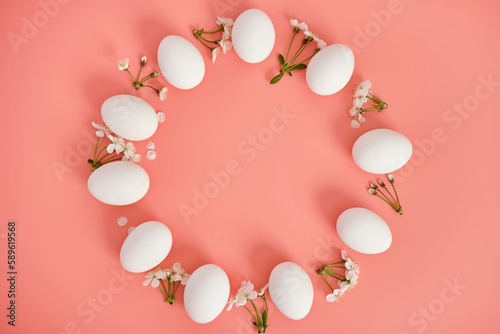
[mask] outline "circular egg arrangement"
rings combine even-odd
[[[88,189],[97,200],[110,205],[127,205],[137,202],[146,195],[150,184],[149,176],[141,166],[129,161],[115,161],[97,168],[88,178]],[[212,321],[221,313],[227,302],[230,292],[229,278],[223,269],[214,264],[206,264],[195,270],[187,282],[184,294],[184,306],[189,317],[196,323],[204,324]],[[352,149],[352,157],[358,166],[369,173],[380,174],[390,173],[400,168],[410,159],[412,152],[411,142],[400,133],[387,129],[378,129],[367,132],[358,138]],[[120,253],[120,262],[125,270],[135,273],[150,271],[164,261],[172,247],[172,235],[167,226],[160,222],[148,221],[133,229],[123,243]],[[285,262],[277,265],[269,275],[269,294],[276,308],[287,317],[294,320],[303,319],[311,310],[314,294],[311,279],[304,269],[292,262]],[[101,114],[104,122],[115,134],[129,140],[146,140],[154,134],[158,126],[155,109],[141,98],[129,95],[119,95],[108,98],[102,105]],[[338,217],[336,227],[339,237],[350,248],[363,254],[377,254],[386,251],[392,243],[391,230],[384,220],[372,211],[362,208],[349,208]],[[170,35],[164,38],[158,47],[158,61],[161,72],[167,81],[176,88],[185,90],[194,88],[204,79],[205,64],[202,56],[196,47],[184,37]],[[335,94],[346,86],[354,70],[354,55],[348,47],[342,44],[335,44],[322,49],[311,59],[306,72],[307,85],[315,93],[322,96]],[[247,63],[259,63],[271,54],[275,41],[275,31],[271,19],[260,9],[249,9],[240,14],[234,23],[232,38],[234,49],[238,56]]]

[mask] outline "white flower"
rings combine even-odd
[[[138,162],[141,160],[141,156],[138,154],[136,154],[136,149],[133,144],[132,142],[128,142],[125,144],[124,151],[124,158],[127,158],[122,160],[124,160],[129,159],[127,160],[131,160],[134,162]]]
[[[228,306],[226,310],[229,311],[231,310],[234,303],[235,303],[236,299],[234,296],[231,296],[227,304]]]
[[[155,149],[155,144],[151,141],[146,144],[146,148],[151,150],[154,149]]]
[[[356,97],[358,98],[354,98],[353,103],[353,107],[358,108],[362,108],[363,105],[366,101],[367,103],[367,97]]]
[[[128,68],[129,66],[129,60],[130,59],[126,58],[123,60],[119,60],[117,64],[119,69],[120,70],[124,70]]]
[[[364,97],[365,97],[368,95],[369,89],[370,89],[372,85],[371,81],[367,80],[361,83],[356,87],[354,95],[355,98]]]
[[[170,279],[173,281],[180,281],[182,285],[185,285],[187,282],[190,276],[186,271],[186,270],[182,268],[180,263],[176,262],[173,266],[172,268],[173,274]]]
[[[228,302],[229,307],[228,305],[227,311],[231,310],[233,303],[237,306],[241,306],[245,305],[248,299],[253,299],[257,298],[258,294],[254,289],[254,285],[249,281],[242,281],[241,285],[237,292],[235,296],[232,296]]]
[[[320,49],[326,48],[327,46],[326,42],[322,41],[324,40],[318,39],[317,42],[317,47]]]
[[[166,118],[164,113],[162,112],[158,112],[157,115],[158,121],[159,123],[163,123],[164,122]]]
[[[326,296],[326,300],[329,302],[337,302],[342,299],[343,293],[341,290],[342,289],[336,289],[332,292],[334,293],[329,294]]]
[[[158,92],[159,98],[162,102],[163,101],[166,99],[167,95],[167,93],[168,89],[165,87],[163,87],[159,93]]]
[[[341,250],[341,256],[344,261],[347,261],[347,252],[345,250]]]
[[[217,17],[217,19],[216,24],[220,25],[224,27],[224,31],[222,37],[224,39],[228,39],[231,37],[232,27],[234,23],[233,19],[229,18],[225,18]]]
[[[146,64],[147,60],[147,58],[148,57],[144,56],[141,58],[141,63],[142,65]]]
[[[111,152],[115,151],[117,155],[123,152],[125,149],[126,144],[124,139],[120,137],[116,137],[116,138],[110,135],[108,135],[108,137],[111,141],[111,145],[110,143],[107,147],[107,152],[109,153],[113,153]]]
[[[305,22],[299,23],[298,20],[294,19],[292,19],[291,18],[290,23],[293,27],[298,28],[303,31],[307,31],[308,29],[308,27]]]
[[[353,290],[358,283],[358,280],[359,276],[353,271],[347,271],[346,276],[347,281],[348,279],[348,287],[349,291]]]
[[[149,160],[153,160],[155,159],[157,155],[155,151],[149,150],[148,150],[146,154],[146,158]]]
[[[119,217],[117,221],[117,224],[120,226],[125,226],[127,224],[128,220],[126,217]]]
[[[101,123],[96,123],[92,122],[92,125],[97,129],[96,134],[96,136],[101,137],[107,136],[110,132],[110,131],[106,126]]]
[[[226,51],[231,50],[232,46],[232,42],[228,40],[223,38],[223,39],[219,41],[219,46],[220,44],[223,53],[226,54]]]
[[[155,288],[159,286],[160,282],[159,280],[164,279],[166,278],[166,274],[161,268],[157,268],[157,269],[151,271],[145,276],[146,280],[143,282],[143,286],[147,286],[150,282],[153,288]]]
[[[309,30],[304,30],[304,34],[309,37],[310,37],[315,41],[318,43],[319,41],[323,41],[317,36],[318,35],[314,33]]]
[[[266,290],[268,289],[269,285],[269,283],[266,284],[266,285],[259,290],[257,294],[258,296],[262,296],[264,295]]]
[[[221,55],[222,51],[222,47],[219,46],[219,47],[214,48],[212,51],[212,62],[215,63],[215,62]]]

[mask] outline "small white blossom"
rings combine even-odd
[[[128,220],[126,217],[119,217],[117,221],[117,224],[120,226],[125,226],[127,224]]]
[[[170,278],[172,281],[180,281],[182,285],[185,285],[187,282],[190,276],[191,275],[187,273],[185,269],[182,268],[180,263],[176,262],[173,266],[172,268],[173,274]]]
[[[96,123],[92,122],[92,125],[97,129],[96,134],[96,136],[101,137],[107,136],[107,135],[111,133],[111,132],[104,124],[100,123]]]
[[[326,300],[329,302],[337,302],[342,299],[343,293],[341,290],[342,289],[336,289],[332,292],[334,293],[329,294],[326,296]]]
[[[219,46],[219,47],[214,48],[212,51],[212,61],[214,64],[216,60],[221,56],[222,52],[222,47]]]
[[[164,87],[159,91],[158,96],[159,94],[159,98],[162,102],[163,101],[166,99],[167,95],[168,88]]]
[[[125,149],[126,144],[124,139],[120,137],[113,137],[112,135],[108,135],[108,137],[111,141],[111,145],[110,143],[107,147],[107,152],[111,154],[114,150],[115,151],[117,155],[123,152]]]
[[[159,280],[164,279],[166,278],[166,274],[161,268],[157,268],[157,269],[151,271],[145,276],[146,280],[143,282],[143,286],[147,286],[150,282],[153,288],[155,288],[159,286],[160,282]]]
[[[216,24],[223,26],[224,29],[223,34],[223,39],[228,39],[231,37],[232,27],[234,25],[234,21],[230,18],[218,17],[217,18]]]
[[[266,285],[259,290],[257,294],[258,296],[262,296],[264,295],[266,290],[268,289],[269,285],[269,283],[266,284]]]
[[[144,56],[141,58],[141,63],[142,65],[146,64],[147,60],[147,58],[148,57]]]
[[[308,29],[308,27],[305,22],[299,23],[298,20],[294,19],[292,19],[291,18],[290,23],[293,27],[298,28],[303,31],[307,31]]]
[[[166,118],[165,114],[162,112],[158,112],[157,114],[158,122],[161,123],[165,122]]]
[[[232,46],[232,42],[228,40],[223,38],[223,39],[219,41],[219,46],[220,44],[223,53],[226,54],[226,51],[231,50]]]
[[[120,70],[124,70],[128,68],[129,66],[129,60],[130,59],[126,58],[123,60],[119,60],[117,64],[119,69]]]

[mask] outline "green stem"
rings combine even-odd
[[[152,76],[154,75],[150,74],[144,77],[139,81],[137,82],[142,85],[144,82],[154,77]]]
[[[142,63],[142,60],[141,62],[141,66],[138,74],[137,77],[136,81],[139,81],[139,78],[141,73],[144,66]]]
[[[396,200],[389,191],[386,187],[385,184],[383,187],[386,191],[391,197],[395,204],[396,202],[399,206],[399,202],[397,201]]]
[[[331,273],[333,274],[326,274],[328,275],[335,278],[339,280],[342,280],[347,279],[345,277],[341,275],[336,273]]]
[[[176,285],[176,283],[174,283],[174,289],[172,294],[174,297],[176,293],[177,291],[177,290],[181,283],[179,280]]]
[[[322,277],[326,283],[332,291],[333,293],[334,290],[323,275],[322,276]]]
[[[207,45],[202,41],[204,40],[201,40],[196,34],[196,38],[206,47],[212,51],[216,48],[215,47],[211,47]]]
[[[315,51],[312,55],[298,63],[299,64],[301,64],[310,59],[319,51]]]
[[[391,201],[390,200],[381,190],[381,188],[378,188],[378,193],[382,195],[387,201]]]
[[[95,162],[97,158],[98,159],[103,150],[107,148],[107,145],[103,147],[94,159]],[[107,155],[103,156],[103,159],[105,156]]]
[[[128,68],[124,70],[130,75],[130,76],[133,82],[135,83],[135,81],[132,75],[128,69]]]
[[[204,42],[212,43],[218,45],[219,45],[219,40],[214,41],[208,40],[200,36],[197,38],[200,40],[206,41]]]
[[[98,145],[100,138],[99,136],[96,143],[96,145],[94,154],[94,158],[93,160],[95,164],[95,162],[97,157],[96,156]]]
[[[165,302],[168,298],[166,294],[166,291],[163,281],[164,280],[160,280],[160,282],[163,287],[163,289],[162,291],[161,287],[160,286],[160,290],[165,298]],[[165,292],[163,291],[163,290],[165,290]]]
[[[159,90],[149,85],[143,85],[144,87],[148,87],[156,91],[157,94],[159,94]]]
[[[256,314],[259,319],[259,321],[257,321],[257,325],[258,323],[259,325],[263,323],[262,318],[262,316],[260,312],[257,307],[253,301],[254,300],[250,300],[250,301],[252,304],[256,312]]]
[[[294,32],[288,49],[287,52],[285,60],[285,64],[287,64],[287,62],[289,54],[292,44],[294,40],[294,38],[298,31],[298,28],[294,28]]]
[[[224,30],[224,27],[221,25],[218,29],[210,32],[206,32],[202,29],[200,30],[195,30],[192,32],[196,35],[194,36],[201,36],[201,34],[213,34]]]
[[[258,321],[252,312],[244,305],[242,306],[251,314],[254,319],[257,324],[258,322]]]
[[[398,208],[392,203],[386,200],[382,197],[377,194],[379,193],[375,193],[375,195],[383,200],[388,204],[396,211],[398,211]]]
[[[394,182],[390,182],[392,187],[394,191],[396,196],[397,202],[399,205],[401,209],[401,206],[397,192],[395,187],[393,183]]]
[[[283,72],[287,72],[292,65],[293,67],[293,63],[304,50],[306,46],[310,43],[310,40],[305,41],[307,42],[301,44],[301,46],[297,51],[289,63],[285,63],[285,67],[283,68]]]
[[[102,164],[109,163],[107,162],[115,161],[119,159],[120,159],[122,158],[118,156],[120,155],[114,155],[116,156],[112,156],[105,160],[100,159],[102,160],[98,161]]]

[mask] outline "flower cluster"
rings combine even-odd
[[[374,95],[370,90],[372,84],[368,79],[359,84],[356,88],[354,94],[353,106],[350,110],[350,114],[353,118],[350,125],[354,128],[359,128],[361,123],[365,122],[366,120],[362,114],[369,111],[376,111],[380,112],[387,108],[388,104],[384,102]],[[363,108],[365,103],[372,104],[371,108]]]
[[[403,214],[402,208],[396,189],[394,185],[395,180],[393,174],[387,174],[387,178],[392,187],[394,192],[394,197],[391,193],[387,188],[382,180],[378,180],[378,185],[375,183],[370,183],[370,189],[367,191],[371,194],[380,198],[385,202],[391,206],[395,211],[401,215]],[[386,196],[382,190],[383,188],[387,192],[391,199],[387,195]]]
[[[158,72],[154,72],[140,79],[139,77],[147,61],[147,57],[143,56],[140,62],[140,69],[138,74],[136,78],[133,77],[129,70],[129,61],[128,57],[123,60],[119,60],[117,64],[118,65],[118,69],[122,71],[126,71],[130,76],[133,82],[133,87],[137,90],[143,87],[147,87],[153,89],[158,95],[161,101],[166,100],[168,88],[164,87],[160,90],[153,87],[145,84],[146,81],[159,75]]]
[[[92,171],[107,163],[120,160],[138,162],[141,160],[141,155],[136,153],[136,149],[133,143],[113,134],[105,125],[92,122],[92,125],[97,129],[96,133],[97,139],[93,159],[88,159],[88,161],[92,166]],[[97,153],[100,139],[106,137],[110,140],[110,143],[106,145]],[[101,155],[105,149],[107,153],[101,156]],[[123,156],[119,155],[123,154]]]
[[[268,318],[268,306],[265,294],[269,284],[267,284],[262,288],[258,291],[254,291],[254,285],[249,281],[242,281],[240,287],[235,294],[236,295],[231,296],[228,302],[228,306],[227,311],[231,310],[233,305],[238,306],[243,306],[252,316],[254,320],[253,324],[257,327],[259,334],[264,334],[268,326],[267,322]],[[264,300],[265,308],[262,314],[257,307],[254,300],[259,297]],[[255,313],[245,306],[248,300],[250,301],[254,309]]]
[[[150,284],[154,288],[158,287],[164,297],[165,301],[172,305],[175,303],[175,295],[180,285],[186,285],[187,282],[190,276],[184,268],[182,268],[180,263],[176,262],[172,267],[164,269],[158,268],[151,271],[145,276],[146,280],[143,282],[143,286],[146,286]],[[163,281],[167,280],[167,288]]]
[[[193,33],[197,40],[198,40],[206,47],[212,51],[212,61],[213,63],[223,54],[232,49],[231,35],[232,31],[232,27],[234,23],[233,19],[229,18],[221,17],[217,17],[216,24],[219,25],[219,28],[213,31],[207,32],[203,29],[199,30],[195,29]],[[221,39],[213,40],[209,40],[203,37],[202,38],[202,34],[214,34],[222,31]],[[209,42],[209,45],[205,44]],[[213,44],[215,46],[209,46]]]
[[[332,291],[332,292],[325,297],[328,302],[337,302],[342,299],[342,298],[347,291],[352,291],[357,286],[359,274],[360,272],[359,265],[347,256],[346,250],[341,250],[342,261],[322,266],[321,268],[316,271],[317,274],[322,276],[323,279]],[[330,276],[337,280],[338,288],[334,289],[327,280],[325,276]],[[343,269],[345,270],[344,275],[332,271],[337,268]]]
[[[283,77],[285,73],[288,73],[291,77],[292,75],[291,71],[304,69],[308,66],[303,62],[305,62],[314,56],[319,51],[327,46],[326,42],[318,38],[316,34],[310,31],[306,23],[300,23],[295,19],[291,19],[290,22],[293,28],[293,33],[291,41],[285,57],[279,53],[278,57],[281,67],[280,73],[273,78],[270,83],[274,84],[280,81]],[[301,30],[305,36],[302,41],[301,45],[294,55],[288,61],[291,47],[293,43],[295,37]],[[317,43],[314,53],[310,56],[303,60],[299,62],[294,64],[294,63],[307,46],[312,41]]]

